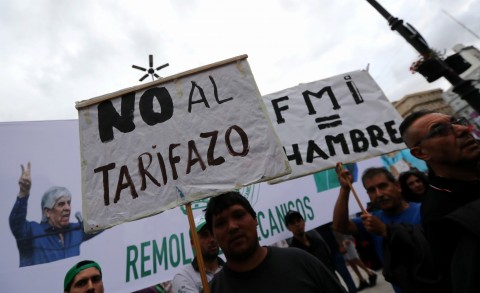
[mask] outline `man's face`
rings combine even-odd
[[[97,268],[92,267],[81,271],[76,275],[73,281],[69,293],[103,293],[104,291],[103,283],[101,274]]]
[[[212,228],[214,236],[225,255],[227,260],[232,260],[243,261],[252,255],[259,246],[256,227],[258,223],[256,219],[242,206],[239,204],[235,204],[224,210],[220,213],[212,216]]]
[[[294,217],[294,218],[290,220],[287,226],[287,229],[292,232],[293,235],[296,236],[303,236],[304,233],[305,235],[305,221],[300,217]]]
[[[51,209],[45,208],[45,212],[47,216],[49,224],[57,228],[64,228],[68,227],[69,223],[69,219],[71,210],[71,206],[70,205],[71,201],[68,197],[62,196],[56,201],[54,205]]]
[[[364,180],[364,186],[369,196],[371,201],[381,210],[389,212],[389,211],[394,212],[402,206],[402,202],[401,189],[398,183],[390,182],[385,174],[379,174]]]
[[[421,117],[414,122],[409,129],[413,129],[411,141],[419,145],[411,148],[414,155],[420,154],[425,161],[442,165],[476,165],[480,157],[480,146],[471,134],[469,126],[450,124],[452,117],[438,113],[432,113]],[[430,135],[436,133],[445,125],[452,125],[447,128],[451,131],[442,132],[442,135]]]
[[[219,250],[218,244],[217,242],[206,226],[205,226],[197,233],[199,240],[200,246],[203,258],[206,260],[213,260],[217,258]]]
[[[407,178],[406,183],[409,188],[413,193],[418,195],[422,195],[425,193],[426,189],[426,187],[422,181],[417,177],[418,176],[412,175]]]

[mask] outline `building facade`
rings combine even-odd
[[[438,88],[438,89],[429,90],[410,94],[397,101],[392,103],[402,117],[406,117],[410,113],[420,110],[430,110],[443,113],[449,115],[453,115],[453,111],[450,105],[447,104],[444,98],[443,94],[443,90]]]

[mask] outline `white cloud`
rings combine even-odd
[[[135,1],[23,1],[5,0],[0,5],[0,33],[3,37],[0,52],[3,57],[0,94],[0,121],[59,119],[72,119],[77,117],[75,102],[136,85],[143,72],[132,69],[131,64],[148,67],[148,55],[153,53],[156,66],[167,62],[171,65],[161,71],[159,75],[166,76],[241,54],[249,54],[249,61],[261,92],[265,94],[296,85],[353,70],[362,69],[370,63],[370,72],[390,99],[395,100],[414,91],[421,91],[438,86],[447,87],[447,82],[429,84],[420,76],[409,73],[409,67],[418,54],[398,33],[391,31],[386,20],[366,1],[341,0],[337,1],[317,0],[295,1],[291,0],[237,1],[204,0],[200,1],[147,0]],[[479,1],[423,0],[412,2],[385,0],[379,2],[393,15],[414,25],[433,48],[449,50],[457,43],[480,46],[479,40],[444,13],[442,8],[474,31],[480,32],[480,25],[478,21]]]

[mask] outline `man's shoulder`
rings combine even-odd
[[[456,179],[439,177],[435,175],[429,175],[429,188],[426,195],[443,196],[447,196],[455,194],[471,195],[472,194],[477,195],[477,193],[473,193],[480,187],[480,180],[475,180],[471,181]]]
[[[294,238],[293,237],[291,241],[288,246],[288,247],[293,248],[291,247],[296,248],[300,248],[298,240],[296,242]]]
[[[323,237],[319,232],[314,229],[306,232],[307,239],[312,242],[317,243],[326,243],[325,239]]]
[[[400,217],[400,221],[403,222],[413,224],[420,224],[421,220],[421,204],[417,203],[411,202],[408,207],[403,213]]]
[[[196,274],[199,274],[193,267],[191,263],[181,268],[173,277],[173,281],[181,279],[192,279],[192,276]]]
[[[298,251],[302,251],[303,250],[293,247],[282,248],[273,246],[267,246],[268,252],[269,253],[272,255],[289,255]]]
[[[271,256],[271,258],[275,259],[279,259],[293,261],[293,262],[307,259],[308,260],[316,260],[316,258],[311,255],[311,254],[300,248],[294,247],[282,248],[270,246],[268,246],[268,252]]]
[[[192,263],[189,264],[184,266],[180,269],[176,275],[186,275],[199,274],[199,273],[194,267],[192,264]]]
[[[298,248],[303,249],[304,246],[299,240],[294,237],[292,237],[292,239],[289,245],[290,248]]]
[[[473,190],[468,189],[460,191],[472,183],[465,181],[446,179],[438,177],[433,177],[429,188],[422,202],[421,210],[422,220],[425,221],[435,221],[445,216],[463,205],[462,201],[468,201],[468,197],[472,196]]]
[[[392,224],[393,223],[400,223],[417,224],[421,224],[421,204],[417,203],[409,203],[409,206],[400,213],[391,215],[384,212],[380,210],[373,213],[372,214],[376,216],[381,220],[386,223]]]
[[[406,214],[410,214],[410,217],[420,217],[421,208],[422,204],[420,203],[410,202],[407,211],[406,209]]]
[[[421,203],[414,202],[410,202],[409,205],[409,209],[415,210],[419,210],[421,206]]]
[[[180,287],[186,283],[184,282],[191,282],[190,286],[194,286],[194,277],[195,275],[199,275],[199,273],[195,271],[191,264],[185,266],[179,271],[175,274],[172,280],[172,285],[175,287]]]

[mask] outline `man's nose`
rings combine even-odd
[[[229,219],[227,223],[228,227],[228,229],[229,231],[238,229],[238,226],[237,222],[233,219]]]
[[[87,283],[87,290],[92,289],[94,288],[93,283],[91,279],[89,279]]]
[[[381,189],[377,187],[374,187],[371,193],[372,197],[375,199],[380,196],[382,196]]]
[[[378,188],[377,187],[373,187],[370,192],[374,197],[378,192]]]
[[[472,132],[473,128],[473,125],[467,125],[453,124],[452,126],[454,130],[454,132],[457,136],[460,135],[465,135],[463,134],[468,133]]]
[[[215,241],[215,239],[212,233],[210,233],[204,238],[206,238],[208,242]]]

